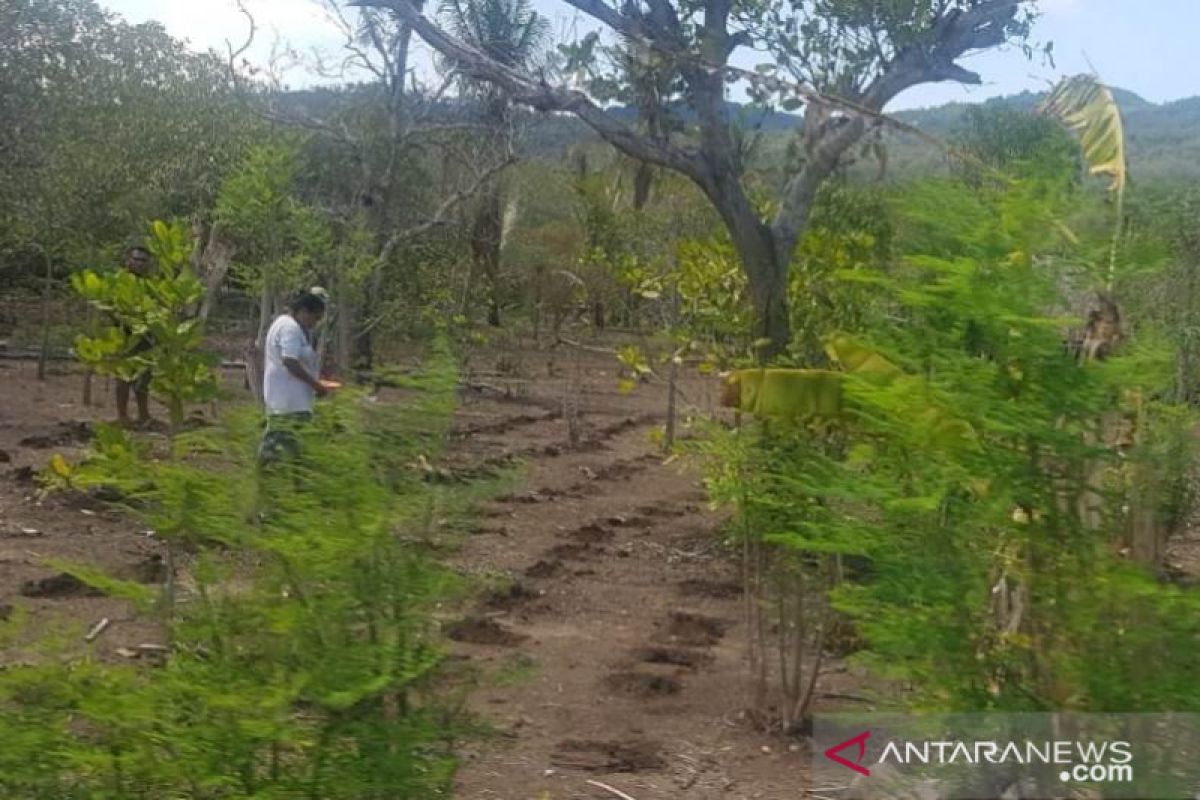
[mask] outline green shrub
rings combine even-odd
[[[206,290],[190,269],[191,238],[180,222],[171,225],[155,221],[147,245],[156,261],[157,273],[144,279],[125,270],[103,273],[88,270],[72,275],[72,284],[79,295],[108,316],[113,323],[101,336],[78,336],[75,343],[77,357],[98,372],[130,381],[149,369],[152,377],[149,389],[167,405],[172,423],[176,429],[184,420],[184,404],[209,399],[216,395],[215,356],[201,350],[204,333],[203,323],[196,312]]]
[[[441,653],[431,609],[458,589],[458,580],[404,534],[422,520],[432,489],[410,465],[417,456],[436,457],[452,419],[456,384],[455,362],[444,346],[437,347],[424,374],[410,378],[409,399],[393,406],[350,391],[320,410],[311,428],[300,433],[301,458],[260,472],[254,456],[259,433],[256,414],[233,414],[225,427],[176,435],[173,458],[154,460],[114,429],[102,430],[90,459],[73,476],[76,487],[98,482],[122,491],[128,504],[162,537],[192,555],[172,599],[156,607],[171,650],[163,666],[109,664],[90,656],[38,658],[0,673],[0,794],[7,798],[347,798],[426,798],[446,796],[454,765],[448,745],[458,731],[439,697]],[[103,580],[106,590],[121,593],[120,581]]]
[[[716,498],[734,504],[760,634],[756,647],[791,641],[777,667],[759,654],[757,675],[760,699],[788,725],[799,725],[811,699],[803,693],[829,644],[825,588],[834,609],[852,619],[864,644],[858,658],[911,692],[907,702],[939,710],[1185,711],[1200,707],[1200,694],[1188,680],[1200,658],[1200,594],[1160,583],[1151,568],[1134,563],[1124,550],[1133,511],[1143,504],[1157,514],[1178,516],[1183,500],[1169,472],[1189,463],[1191,412],[1154,398],[1170,396],[1172,353],[1147,332],[1109,361],[1080,363],[1064,342],[1064,331],[1075,321],[1052,314],[1067,305],[1060,294],[1074,244],[1053,225],[1061,210],[1055,195],[1023,182],[1001,191],[982,192],[951,182],[930,182],[907,191],[895,210],[902,257],[885,271],[857,268],[837,273],[857,290],[868,286],[878,311],[847,341],[895,369],[861,369],[843,362],[838,410],[814,414],[797,399],[795,414],[756,420],[710,445],[710,483]],[[1139,433],[1133,447],[1113,442],[1112,431],[1121,420],[1133,422]]]

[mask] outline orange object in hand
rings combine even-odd
[[[321,380],[317,382],[325,389],[329,391],[340,389],[344,386],[342,383],[336,381],[326,380]]]

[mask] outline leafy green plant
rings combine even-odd
[[[1132,398],[1160,395],[1172,385],[1171,354],[1148,336],[1108,361],[1079,363],[1062,343],[1070,319],[1054,316],[1072,243],[1054,224],[1062,196],[1026,181],[1000,191],[975,192],[957,184],[931,182],[908,191],[895,210],[903,258],[885,271],[860,268],[837,271],[838,279],[870,289],[881,313],[866,319],[861,331],[829,341],[833,371],[748,370],[741,372],[739,405],[756,416],[738,432],[718,435],[710,446],[710,484],[715,498],[732,504],[745,559],[751,621],[756,705],[770,722],[802,726],[830,628],[842,614],[853,620],[865,645],[858,658],[882,675],[912,688],[911,704],[942,710],[1038,710],[1140,711],[1196,707],[1200,698],[1183,680],[1197,659],[1196,593],[1160,584],[1153,573],[1122,554],[1133,508],[1164,514],[1180,505],[1178,492],[1158,478],[1186,460],[1187,411],[1148,405],[1136,423],[1144,440],[1121,456],[1104,432],[1111,420],[1128,418]],[[940,211],[948,206],[963,211],[951,219]],[[788,657],[767,658],[771,645]],[[1063,259],[1038,259],[1040,253],[1062,254]]]
[[[73,276],[72,283],[77,293],[116,323],[100,336],[80,336],[75,340],[78,359],[97,371],[131,381],[149,369],[151,376],[150,389],[167,404],[172,425],[176,430],[184,421],[185,403],[207,400],[216,394],[215,356],[202,350],[204,325],[195,312],[204,294],[204,285],[192,274],[189,263],[191,244],[183,225],[155,222],[146,244],[157,262],[157,273],[144,279],[124,270],[106,273],[84,271]]]
[[[330,230],[323,217],[298,197],[298,183],[302,166],[298,142],[288,138],[265,141],[250,149],[237,169],[224,180],[217,196],[215,211],[216,222],[235,249],[233,277],[245,288],[259,297],[259,318],[255,342],[256,352],[252,365],[257,370],[270,323],[277,312],[282,297],[316,281],[315,262],[332,247]],[[252,391],[258,391],[259,379],[251,378]],[[355,231],[351,230],[346,237],[353,241]]]
[[[176,459],[154,460],[120,430],[102,429],[89,459],[75,472],[75,486],[99,483],[119,489],[132,514],[192,553],[172,613],[158,616],[170,647],[163,666],[111,662],[44,644],[40,655],[0,673],[0,732],[9,744],[0,753],[0,793],[13,799],[185,797],[209,800],[232,798],[425,798],[446,796],[454,765],[448,744],[457,734],[455,711],[443,703],[440,648],[431,610],[459,591],[459,579],[432,559],[419,534],[428,516],[432,486],[414,461],[437,456],[453,416],[457,375],[449,349],[438,345],[421,374],[409,376],[409,402],[391,407],[350,391],[323,408],[310,429],[300,432],[301,458],[260,474],[254,455],[260,432],[253,410],[229,415],[223,427],[187,432],[175,437]],[[84,567],[63,565],[82,579],[124,597],[121,583]]]

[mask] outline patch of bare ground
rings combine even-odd
[[[688,597],[712,598],[717,599],[734,599],[742,596],[743,588],[741,584],[735,581],[726,581],[701,578],[682,580],[678,585],[680,593]]]
[[[719,545],[723,517],[708,510],[700,478],[684,460],[665,460],[652,433],[665,422],[666,396],[660,385],[643,386],[630,396],[619,392],[616,360],[589,352],[580,358],[560,349],[546,356],[528,353],[519,360],[530,365],[557,357],[559,364],[522,380],[520,394],[500,399],[494,392],[466,393],[453,457],[463,463],[501,453],[516,453],[524,460],[524,486],[483,509],[490,526],[502,519],[505,535],[468,537],[452,560],[464,573],[509,575],[513,588],[483,594],[479,607],[528,639],[509,649],[455,645],[483,673],[503,674],[514,656],[534,665],[521,680],[487,681],[469,698],[469,709],[506,734],[492,741],[465,743],[454,796],[463,800],[597,800],[614,795],[587,782],[595,779],[638,800],[783,800],[804,797],[809,756],[792,742],[759,733],[743,721],[746,692],[742,596],[735,566]],[[702,413],[715,409],[718,388],[713,380],[691,375],[684,391]],[[501,353],[475,352],[471,362],[481,366],[513,357],[510,348]],[[580,390],[564,404],[576,368]]]
[[[715,658],[711,653],[694,649],[660,646],[648,646],[635,651],[635,658],[646,663],[671,665],[693,669],[712,664]]]
[[[727,622],[691,612],[674,611],[669,614],[669,620],[658,633],[657,638],[674,643],[695,647],[707,647],[717,644],[724,635],[728,626]]]
[[[114,419],[112,382],[104,378],[93,379],[93,405],[82,404],[84,374],[66,362],[56,363],[44,382],[36,378],[36,362],[0,360],[0,378],[5,402],[0,403],[0,539],[0,608],[22,612],[28,634],[18,640],[24,644],[47,628],[77,632],[76,648],[106,662],[148,658],[165,638],[155,622],[123,600],[105,596],[63,571],[61,564],[76,564],[99,568],[116,577],[151,585],[166,579],[165,546],[133,518],[109,505],[123,498],[114,490],[102,486],[87,493],[67,491],[43,493],[39,476],[56,453],[75,463],[92,439],[95,424]],[[161,446],[165,441],[161,426],[135,434],[152,446]],[[235,395],[242,390],[240,373],[226,373],[226,388]],[[193,409],[194,424],[200,424],[211,409]],[[156,405],[151,410],[162,420],[167,412]],[[11,654],[0,650],[0,665]],[[87,633],[98,631],[89,641]]]
[[[643,698],[651,698],[678,694],[683,688],[683,682],[676,675],[650,673],[633,671],[619,671],[605,677],[604,684],[611,691],[622,694]]]
[[[447,637],[453,641],[462,643],[508,647],[512,647],[527,639],[525,635],[513,632],[495,620],[484,617],[470,616],[445,627],[444,631]]]
[[[645,740],[623,741],[566,740],[558,744],[551,758],[552,763],[560,767],[588,772],[607,773],[635,773],[662,769],[666,763],[660,754],[663,749],[661,743]]]

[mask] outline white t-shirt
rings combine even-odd
[[[315,379],[319,374],[318,355],[313,347],[307,334],[291,315],[285,314],[277,318],[271,326],[266,337],[265,350],[264,391],[264,401],[268,414],[282,414],[312,412],[315,400],[315,390],[291,374],[283,363],[284,358],[296,358]]]

